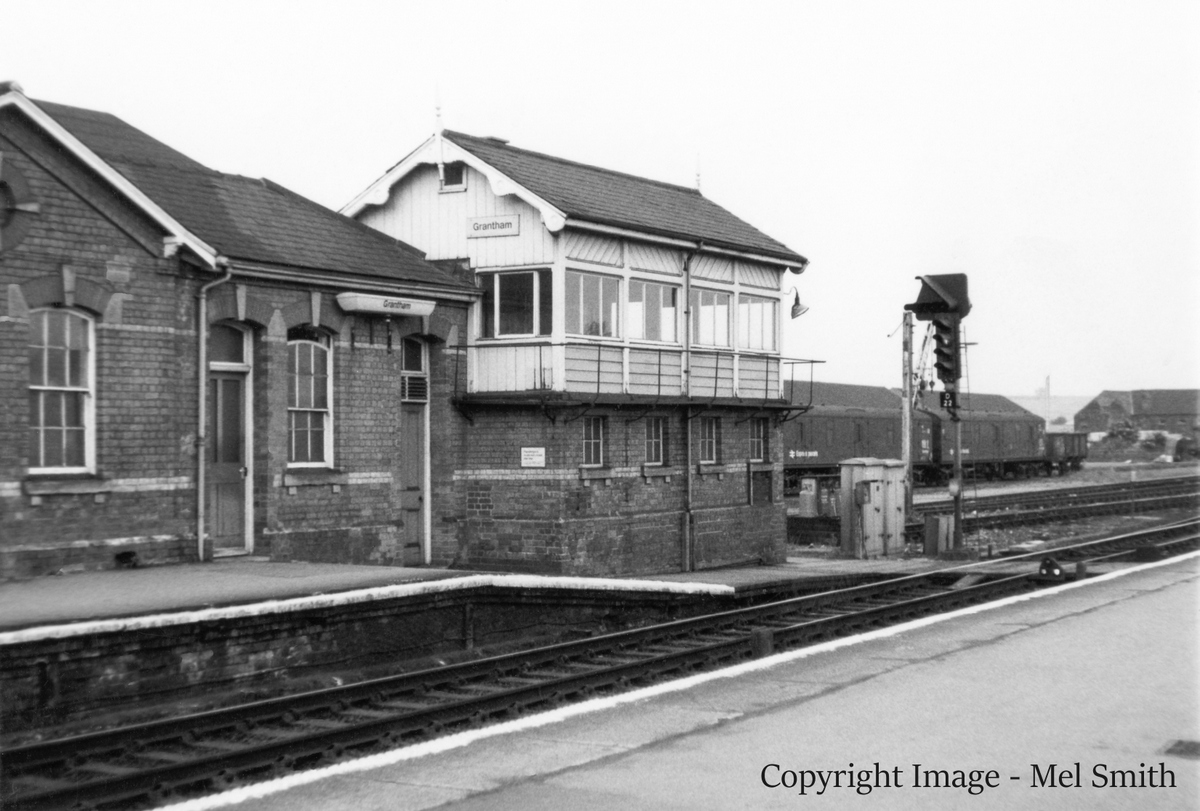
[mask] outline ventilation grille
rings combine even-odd
[[[402,378],[402,400],[409,401],[420,401],[424,402],[428,400],[428,381],[426,377],[406,376]]]

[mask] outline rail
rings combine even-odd
[[[1172,554],[1197,547],[1199,519],[1011,558],[967,564],[950,569],[798,597],[466,663],[91,734],[6,748],[0,754],[5,766],[0,795],[11,809],[57,808],[72,804],[112,807],[159,802],[206,793],[424,739],[450,731],[701,670],[728,665],[767,654],[1038,588],[1046,578],[1045,556],[1079,561],[1084,572],[1089,560],[1113,560],[1115,556]],[[1014,571],[1014,562],[1041,564],[1036,571]],[[1051,581],[1069,576],[1056,564]]]

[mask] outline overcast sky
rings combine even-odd
[[[1200,387],[1200,3],[1083,1],[985,2],[565,2],[71,2],[0,0],[0,79],[17,80],[30,97],[110,112],[216,170],[269,178],[336,210],[431,134],[439,98],[444,126],[583,162],[690,186],[700,170],[703,194],[812,260],[796,284],[810,312],[785,326],[784,354],[826,361],[815,372],[821,381],[899,386],[901,309],[918,295],[918,274],[968,273],[973,310],[966,321],[968,387],[975,391],[1031,396],[1049,377],[1053,394],[1093,395],[1104,389]]]

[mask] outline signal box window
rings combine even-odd
[[[583,439],[584,467],[599,467],[604,465],[605,447],[606,419],[602,417],[583,417],[583,424],[584,435]]]
[[[718,460],[718,456],[720,429],[720,419],[713,417],[702,417],[699,421],[699,460],[701,464],[715,464]]]
[[[552,320],[552,290],[551,273],[548,269],[483,275],[482,279],[484,292],[482,304],[482,337],[488,338],[515,336],[550,335]]]
[[[762,462],[767,460],[767,452],[769,436],[769,420],[765,418],[752,418],[750,422],[749,461],[756,462]]]
[[[651,465],[666,465],[667,418],[661,417],[651,417],[646,420],[645,455],[645,463]]]
[[[691,290],[690,303],[693,314],[692,342],[697,345],[716,346],[729,346],[730,293],[695,288]]]
[[[628,323],[628,337],[632,339],[672,342],[677,340],[678,287],[636,280],[631,280],[629,284]]]
[[[742,295],[738,298],[738,328],[739,346],[746,349],[774,351],[776,347],[776,317],[778,302],[773,299]]]
[[[566,333],[604,337],[616,337],[618,333],[618,317],[620,297],[620,282],[617,278],[573,271],[566,271]]]

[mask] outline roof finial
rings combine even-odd
[[[441,113],[440,94],[440,82],[435,81],[435,133],[440,134],[443,130]]]
[[[697,191],[701,191],[701,160],[700,153],[696,152],[696,162],[695,185]]]
[[[437,143],[437,158],[436,163],[439,179],[439,187],[444,187],[445,183],[444,140],[441,116],[440,93],[440,82],[435,80],[435,132],[434,137]]]

